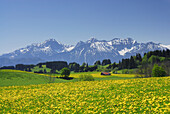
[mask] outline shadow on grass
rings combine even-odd
[[[75,78],[72,77],[59,77],[60,79],[71,80]]]

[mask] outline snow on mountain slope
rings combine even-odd
[[[97,51],[100,51],[103,52],[101,51],[106,52],[111,51],[113,48],[109,43],[101,42],[93,42],[95,43],[91,43],[90,48],[95,49],[97,49]]]
[[[123,58],[126,58],[136,54],[137,53],[141,53],[142,55],[147,52],[157,50],[170,49],[170,45],[165,45],[151,42],[145,43],[139,43],[136,41],[130,38],[125,39],[115,38],[111,40],[108,41],[104,40],[98,40],[94,38],[92,38],[84,42],[82,41],[78,42],[75,46],[62,44],[57,41],[54,39],[50,39],[45,41],[41,43],[35,44],[30,45],[24,48],[19,49],[13,52],[7,54],[3,54],[0,58],[1,65],[12,65],[20,63],[25,63],[29,64],[30,63],[35,64],[41,61],[61,61],[59,60],[70,62],[77,62],[81,64],[81,63],[86,62],[90,64],[93,64],[96,60],[111,59],[113,63],[113,61],[117,62]],[[35,62],[29,62],[31,61],[29,60],[33,61]]]
[[[66,52],[64,51],[68,52],[74,49],[76,47],[72,45],[70,46],[65,46],[65,48],[63,52]]]
[[[164,47],[170,49],[170,45],[166,45],[160,44],[160,47]]]
[[[67,52],[71,51],[74,47],[75,46],[64,45],[58,42],[54,39],[51,39],[47,40],[42,43],[33,44],[28,46],[24,48],[19,49],[11,53],[2,55],[2,57],[10,56],[8,57],[10,58],[30,58],[35,57],[46,58],[48,56],[52,56],[58,53]]]
[[[129,52],[135,48],[133,47],[130,49],[125,48],[120,51],[118,51],[120,55],[124,56],[127,52]]]

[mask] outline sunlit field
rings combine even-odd
[[[80,75],[85,74],[89,74],[93,76],[94,78],[98,78],[111,77],[115,76],[116,77],[135,77],[135,74],[117,74],[105,75],[101,75],[101,72],[83,72],[79,73],[71,73],[69,77],[78,78],[79,78]],[[42,74],[30,72],[17,70],[0,70],[0,72],[4,72],[15,73],[20,73],[35,74],[44,76],[59,77],[60,77],[60,74],[51,74],[53,75],[46,74]]]
[[[88,74],[92,75],[95,79],[96,80],[111,80],[126,79],[130,79],[134,78],[134,75],[132,74],[111,74],[111,76],[105,76],[100,74],[100,72],[89,72],[75,73],[71,73],[69,77],[73,78],[72,80],[68,80],[60,79],[61,75],[59,74],[42,74],[30,72],[23,71],[17,70],[9,70],[5,69],[7,70],[0,70],[0,86],[17,86],[24,85],[41,84],[45,84],[49,83],[49,80],[51,76],[52,78],[52,83],[56,83],[71,82],[77,82],[79,80],[79,76],[81,75]]]
[[[14,86],[29,85],[42,84],[46,84],[50,82],[50,77],[49,77],[50,75],[46,74],[41,74],[29,72],[16,70],[0,70],[0,87],[5,86]],[[69,80],[59,79],[61,78],[55,78],[55,76],[51,75],[52,79],[54,84],[55,83],[68,82],[77,81],[77,79]]]
[[[137,75],[135,74],[111,74],[111,76],[124,77],[135,77]]]
[[[93,113],[151,113],[168,113],[170,106],[169,100],[170,102],[170,77],[165,77],[163,78],[144,78],[121,80],[113,80],[91,81],[74,82],[62,83],[44,84],[36,85],[22,86],[18,86],[0,87],[0,113],[60,113]]]
[[[89,74],[93,76],[95,78],[100,78],[113,77],[132,77],[130,78],[137,76],[134,74],[117,74],[105,75],[101,75],[101,72],[83,72],[79,73],[72,73],[71,72],[70,77],[79,78],[80,75],[85,74]],[[54,73],[54,76],[59,76],[58,74],[56,75]]]

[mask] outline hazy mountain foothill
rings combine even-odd
[[[128,58],[131,56],[136,55],[136,53],[140,53],[143,57],[143,54],[150,51],[159,50],[163,50],[170,49],[170,45],[165,45],[158,43],[151,42],[143,43],[139,43],[131,38],[124,39],[116,38],[113,39],[108,41],[104,40],[98,40],[94,38],[92,38],[84,42],[83,41],[79,41],[76,45],[68,45],[62,44],[55,40],[56,39],[51,39],[47,40],[42,43],[34,44],[29,45],[24,48],[21,48],[10,53],[4,54],[0,56],[0,66],[9,66],[19,64],[36,64],[41,62],[52,61],[67,61],[68,63],[75,62],[80,64],[85,63],[83,62],[90,64],[88,65],[93,65],[97,60],[101,61],[105,59],[110,59],[112,63],[113,62],[118,62],[123,58]]]
[[[128,58],[124,58],[117,63],[116,62],[112,63],[110,59],[105,59],[101,61],[99,60],[95,61],[93,65],[90,65],[87,63],[80,64],[75,62],[68,63],[65,61],[58,61],[42,62],[42,63],[26,65],[27,64],[18,64],[14,66],[4,66],[0,68],[1,69],[13,69],[30,72],[46,74],[52,73],[53,74],[60,74],[63,68],[69,68],[67,69],[75,73],[80,72],[111,72],[115,74],[136,74],[136,77],[150,77],[154,76],[153,73],[153,69],[155,69],[154,72],[160,72],[155,75],[166,76],[170,75],[170,50],[168,49],[166,50],[157,50],[144,53],[143,58],[142,55],[139,53],[138,52],[135,56],[131,56]],[[159,73],[161,73],[162,71],[162,74]]]

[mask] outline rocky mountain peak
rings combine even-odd
[[[85,42],[87,43],[93,43],[99,41],[95,38],[90,38],[90,39]]]
[[[79,41],[76,45],[77,46],[61,44],[57,41],[54,39],[49,39],[45,41],[42,43],[29,45],[25,48],[21,48],[13,52],[6,54],[1,55],[0,58],[0,66],[5,65],[14,65],[20,63],[25,64],[35,64],[39,62],[41,62],[36,60],[47,61],[59,61],[76,62],[82,64],[80,63],[86,62],[90,64],[92,64],[97,60],[110,59],[115,62],[116,62],[123,58],[127,58],[138,53],[144,54],[145,53],[149,51],[160,50],[166,49],[170,49],[170,45],[165,45],[158,43],[151,42],[145,43],[136,43],[138,42],[131,38],[122,39],[120,38],[115,38],[111,40],[108,41],[104,40],[97,40],[96,38],[92,38],[84,42],[83,41]],[[3,61],[5,57],[6,61]],[[22,60],[27,60],[27,62]]]

